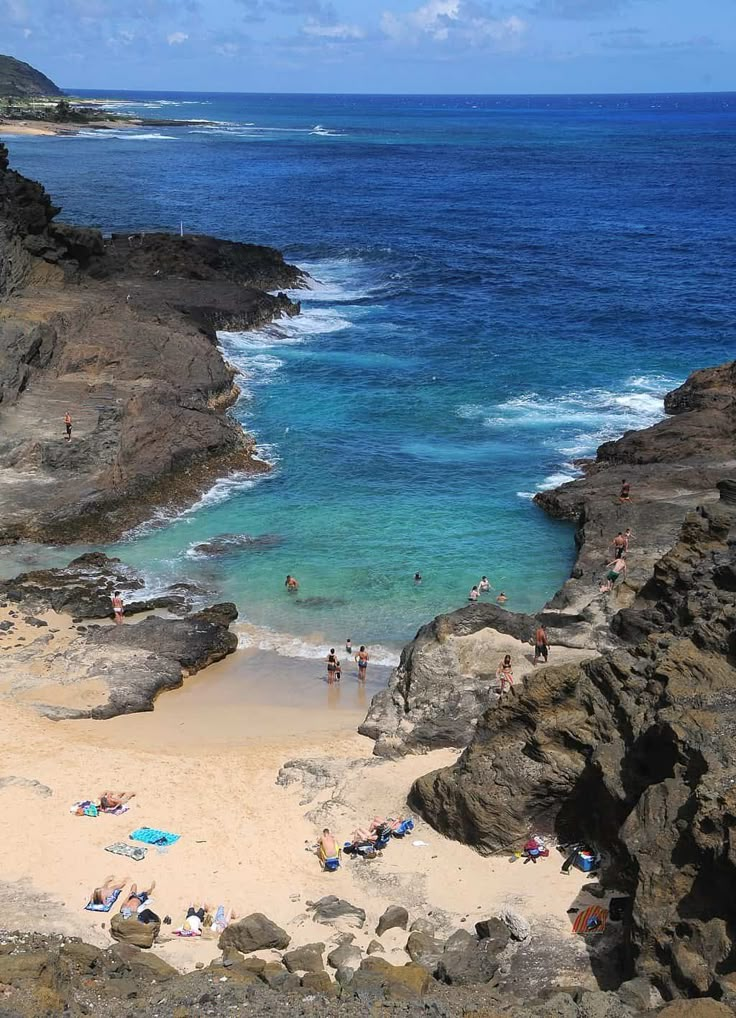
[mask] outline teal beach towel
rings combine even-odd
[[[180,835],[167,832],[160,830],[147,827],[142,827],[133,831],[129,836],[130,840],[140,841],[146,844],[162,847],[173,845],[180,839]]]

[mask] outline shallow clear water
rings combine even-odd
[[[243,639],[303,654],[350,636],[392,650],[437,612],[460,606],[483,572],[509,595],[509,607],[534,610],[562,583],[573,560],[572,528],[547,519],[530,501],[534,491],[574,475],[571,460],[591,453],[602,440],[661,417],[661,396],[695,368],[734,356],[733,262],[736,96],[521,97],[125,96],[124,110],[144,115],[218,120],[220,125],[147,128],[72,138],[8,139],[14,165],[45,183],[71,220],[117,230],[183,228],[279,246],[320,283],[302,297],[303,317],[250,334],[222,335],[223,351],[245,371],[243,397],[234,412],[257,437],[276,469],[265,479],[223,482],[179,519],[141,529],[113,550],[157,579],[190,576],[237,603],[250,627]],[[225,533],[279,534],[280,546],[207,560],[193,554],[193,545]],[[282,589],[287,571],[301,581],[300,597],[291,599]]]

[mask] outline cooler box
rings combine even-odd
[[[574,865],[583,872],[589,872],[598,868],[600,863],[599,857],[590,851],[582,850],[577,853],[574,861]]]

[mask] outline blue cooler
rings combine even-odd
[[[592,852],[585,850],[581,850],[577,852],[574,862],[574,865],[580,870],[584,872],[589,872],[598,869],[600,862],[600,858]]]

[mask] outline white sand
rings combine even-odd
[[[415,777],[455,761],[458,752],[446,750],[365,767],[361,763],[307,803],[301,786],[280,787],[275,783],[280,766],[290,758],[325,757],[340,770],[341,762],[371,760],[372,743],[354,733],[366,707],[355,680],[347,674],[338,693],[315,683],[313,705],[268,705],[264,691],[288,666],[274,656],[239,654],[186,682],[183,690],[162,695],[154,712],[101,721],[53,722],[39,717],[27,703],[5,698],[0,713],[0,776],[34,780],[52,790],[47,796],[32,784],[0,785],[3,863],[0,897],[4,926],[71,933],[107,946],[109,917],[82,910],[91,890],[108,875],[129,876],[143,886],[155,878],[154,910],[179,922],[193,900],[231,904],[241,915],[260,910],[291,932],[293,945],[334,938],[331,927],[314,925],[305,915],[305,902],[333,892],[366,909],[368,921],[355,942],[367,945],[378,918],[388,904],[405,904],[413,918],[431,916],[446,932],[490,915],[501,905],[516,908],[536,923],[558,930],[575,947],[566,910],[577,901],[585,874],[562,875],[557,852],[534,866],[503,857],[487,859],[461,844],[444,839],[420,820],[413,836],[391,843],[381,858],[370,862],[345,861],[337,874],[324,874],[310,850],[327,816],[340,841],[376,815],[403,814],[406,795]],[[181,841],[163,853],[151,847],[142,863],[104,853],[104,847],[142,824],[181,833]],[[131,810],[123,816],[76,817],[68,812],[74,800],[95,797],[108,788],[137,791]],[[170,940],[156,950],[183,970],[217,955],[213,940]],[[36,639],[46,631],[20,625],[0,646]],[[398,950],[393,959],[404,961],[405,933],[391,930],[383,943]],[[55,616],[59,650],[73,636],[68,621]],[[51,693],[53,670],[44,657],[41,666],[47,693]],[[23,677],[3,674],[0,697]],[[75,703],[97,691],[72,687]],[[242,684],[242,698],[232,695],[232,675]],[[228,695],[216,695],[220,679]],[[304,817],[321,804],[317,817]],[[65,702],[58,686],[55,702]]]

